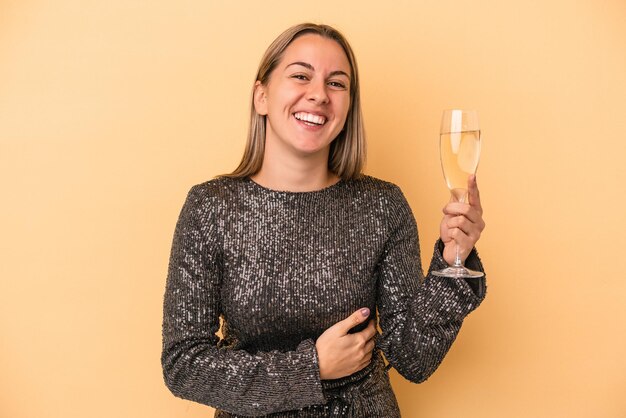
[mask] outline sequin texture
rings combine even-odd
[[[358,180],[345,180],[317,192],[275,192],[246,179],[219,178],[192,187],[184,204],[174,234],[164,301],[162,366],[167,387],[177,396],[217,408],[215,417],[378,417],[391,418],[400,416],[382,356],[406,378],[414,382],[424,381],[439,365],[456,336],[465,316],[479,305],[486,293],[485,279],[423,278],[416,223],[405,197],[397,186],[365,175]],[[320,379],[315,341],[326,329],[362,307],[369,307],[383,333],[378,335],[374,358],[370,365],[351,376],[330,381]],[[445,267],[440,240],[436,245],[429,270]],[[484,270],[475,250],[465,263],[474,270]],[[222,339],[217,335],[222,317]]]

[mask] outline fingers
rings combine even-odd
[[[370,314],[370,310],[367,308],[361,308],[353,313],[347,318],[335,324],[341,334],[347,334],[351,329],[356,326],[367,320]]]
[[[483,212],[480,199],[480,195],[479,190],[477,184],[476,175],[471,175],[468,180],[468,199],[470,206],[474,207],[481,215]]]
[[[476,225],[476,230],[479,232],[483,230],[485,226],[482,216],[483,210],[480,202],[480,198],[475,176],[471,176],[468,180],[468,186],[469,204],[456,201],[451,201],[443,208],[444,218],[443,222],[450,228],[459,228],[470,235],[473,226],[466,223],[462,218],[463,217]],[[466,225],[465,229],[462,225]]]
[[[480,199],[480,195],[475,178],[475,176],[470,176],[468,183],[468,202],[461,202],[455,198],[451,198],[447,205],[444,208],[444,214],[450,214],[457,215],[482,216],[483,210]]]
[[[375,340],[376,330],[375,326],[372,321],[365,330],[361,331],[362,342],[363,346],[363,352],[365,356],[369,355],[371,358],[371,354],[375,346]]]
[[[359,332],[358,334],[361,334],[364,340],[366,341],[371,339],[375,336],[377,332],[376,330],[376,326],[374,321],[370,320],[370,321],[366,328]]]
[[[375,337],[377,333],[376,326],[374,321],[370,321],[366,328],[359,332],[349,335],[348,337],[354,338],[355,344],[362,348],[364,353],[370,352],[374,349],[375,345]]]
[[[478,236],[471,236],[465,233],[459,229],[453,229],[450,234],[451,240],[453,240],[456,245],[458,245],[462,253],[464,252],[468,252],[473,248],[480,237]]]
[[[449,203],[443,208],[444,216],[441,223],[440,230],[440,235],[442,240],[446,246],[458,244],[461,254],[469,253],[479,239],[485,227],[485,223],[482,216],[482,209],[479,196],[475,178],[473,176],[468,182],[471,198],[471,204],[466,203],[454,202]]]
[[[373,351],[375,347],[375,342],[373,338],[372,338],[366,342],[361,351],[362,355],[361,359],[357,367],[356,371],[360,370],[365,367],[370,363],[373,356]]]
[[[475,224],[462,217],[456,217],[449,220],[443,228],[441,233],[442,241],[447,244],[453,241],[462,249],[466,249],[471,250],[480,238],[482,231],[484,228],[484,222],[481,221],[481,224]]]
[[[371,357],[373,351],[375,347],[375,342],[374,338],[370,338],[372,339],[368,340],[364,347],[364,351]]]
[[[475,222],[464,216],[458,216],[446,215],[442,220],[440,230],[440,234],[442,241],[446,244],[450,243],[453,240],[464,248],[466,246],[473,247],[480,238],[485,227],[485,223],[481,217],[475,218]]]
[[[357,371],[361,370],[370,364],[372,358],[372,354],[370,353],[368,357],[363,360],[359,365]]]
[[[343,377],[360,370],[371,362],[372,354],[375,347],[376,322],[371,319],[364,329],[358,332],[348,333],[355,326],[367,321],[371,311],[365,307],[356,311],[348,317],[327,329],[316,341],[316,348],[318,355],[321,379],[333,379]]]
[[[445,225],[448,231],[447,232],[449,236],[451,236],[456,233],[462,232],[463,233],[471,238],[478,240],[481,234],[485,227],[484,221],[479,217],[474,221],[464,216],[449,216],[444,219]]]
[[[467,218],[473,222],[478,222],[482,217],[482,212],[477,208],[465,203],[452,202],[445,205],[442,211],[444,215],[452,217],[457,216],[463,216]]]
[[[372,350],[375,343],[374,338],[377,333],[375,322],[376,321],[370,320],[366,328],[358,332],[351,334],[347,334],[344,338],[351,338],[353,342],[351,344],[361,347],[366,347],[370,345]]]

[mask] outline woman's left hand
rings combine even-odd
[[[445,246],[443,256],[446,262],[450,265],[454,264],[457,244],[459,247],[461,260],[464,261],[468,256],[478,240],[485,227],[485,223],[483,220],[483,211],[480,200],[480,196],[476,180],[476,176],[471,176],[468,180],[468,199],[469,203],[462,203],[456,200],[453,195],[450,202],[443,209],[444,215],[440,227],[440,232],[441,238]]]

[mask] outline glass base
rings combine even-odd
[[[463,266],[451,266],[441,270],[435,271],[431,271],[432,275],[440,277],[465,278],[476,278],[483,277],[484,273],[468,269]]]

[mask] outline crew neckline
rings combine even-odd
[[[256,189],[269,193],[282,195],[305,196],[310,195],[321,194],[329,192],[339,187],[346,182],[341,178],[336,182],[330,185],[320,189],[308,191],[292,191],[275,189],[269,188],[258,183],[249,177],[245,177],[244,180],[251,185]]]

